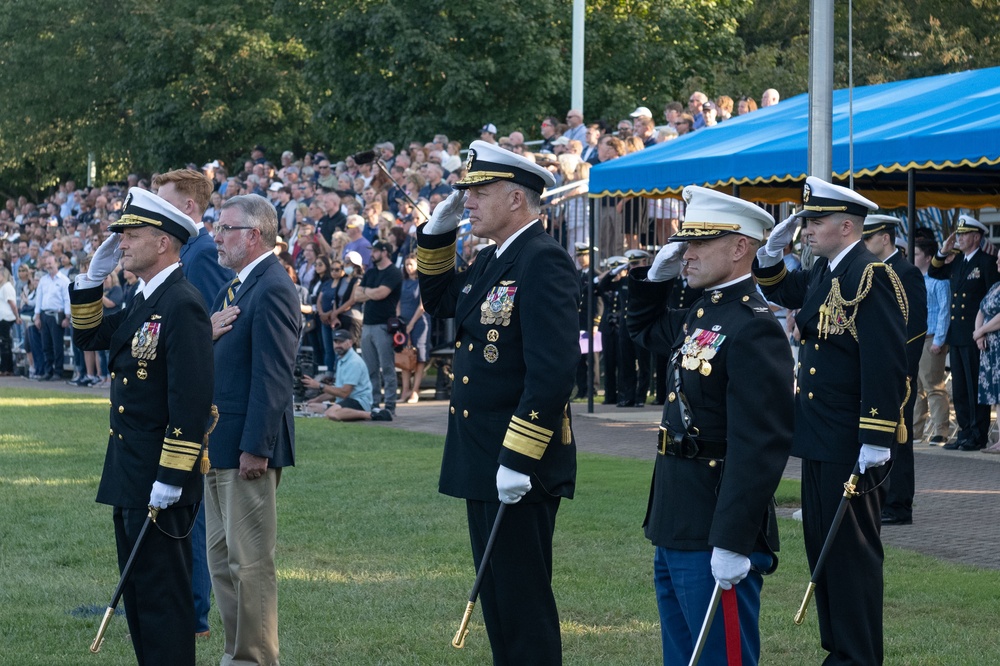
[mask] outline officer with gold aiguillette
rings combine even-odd
[[[660,616],[664,665],[689,663],[716,586],[721,588],[722,613],[716,614],[701,651],[700,664],[758,664],[760,649],[758,623],[763,573],[769,573],[777,567],[778,536],[773,497],[788,458],[792,420],[792,356],[781,327],[754,285],[750,270],[755,253],[774,219],[758,205],[705,188],[685,187],[686,219],[681,230],[658,252],[650,268],[634,268],[629,275],[628,331],[637,344],[669,357],[666,402],[663,409],[654,473],[644,527],[655,548],[654,579]],[[668,308],[667,302],[683,264],[689,286],[705,290],[688,308]]]
[[[906,399],[906,328],[908,305],[903,285],[891,267],[879,261],[862,243],[864,218],[878,206],[850,189],[809,176],[804,186],[802,210],[775,227],[765,246],[758,251],[754,273],[768,300],[799,311],[794,317],[801,336],[795,402],[795,422],[792,455],[802,458],[802,503],[805,546],[813,576],[822,648],[829,652],[826,664],[881,665],[883,657],[883,551],[880,535],[880,517],[885,491],[881,485],[893,445],[906,439],[902,410]],[[782,253],[800,219],[805,221],[802,237],[818,258],[810,270],[787,271]],[[845,483],[857,470],[861,475],[848,511],[831,541],[824,567],[816,568],[845,492]]]
[[[441,493],[466,499],[474,562],[478,570],[501,502],[507,504],[480,589],[481,605],[495,664],[561,664],[561,644],[558,614],[552,588],[552,537],[560,498],[571,498],[575,487],[576,461],[567,405],[574,383],[579,356],[578,331],[579,282],[572,258],[545,230],[538,218],[542,190],[555,184],[550,173],[527,159],[481,140],[470,144],[467,176],[454,185],[458,190],[436,208],[430,221],[418,228],[418,268],[423,304],[432,316],[455,319],[454,381],[439,487]],[[455,272],[457,227],[464,206],[469,212],[472,234],[497,243],[482,250],[468,272]]]
[[[205,434],[211,413],[214,380],[211,324],[200,293],[184,277],[179,264],[179,250],[196,230],[192,220],[165,200],[140,188],[130,189],[119,221],[109,227],[113,234],[99,247],[86,274],[79,275],[70,289],[74,342],[85,350],[108,350],[112,384],[109,440],[97,501],[115,507],[113,512],[119,567],[123,569],[152,508],[159,509],[154,526],[148,527],[124,587],[125,612],[138,664],[186,665],[195,663],[195,617],[191,584],[191,528],[203,491],[203,476],[208,459],[202,459]],[[129,308],[105,318],[102,305],[103,279],[116,269],[119,262],[144,282]]]

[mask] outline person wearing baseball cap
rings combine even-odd
[[[496,140],[497,128],[493,123],[486,123],[480,130],[480,140],[493,144],[497,144]]]
[[[505,507],[502,527],[493,547],[490,571],[481,588],[482,605],[495,663],[562,663],[558,612],[552,590],[552,536],[560,500],[574,496],[576,449],[569,420],[569,404],[579,359],[578,326],[579,281],[572,257],[546,232],[539,218],[541,192],[555,184],[554,176],[531,160],[483,141],[473,141],[469,150],[466,175],[453,186],[458,190],[437,206],[430,220],[418,229],[418,269],[422,302],[429,315],[455,319],[454,379],[439,487],[440,493],[465,499],[474,559],[479,562],[502,503]],[[482,250],[467,272],[456,271],[457,227],[467,209],[473,236],[496,243]]]
[[[982,238],[988,233],[985,225],[970,215],[960,215],[955,230],[944,242],[939,253],[932,259],[928,274],[932,278],[949,280],[951,289],[951,314],[946,340],[950,347],[949,356],[952,378],[953,401],[959,429],[956,439],[946,443],[943,448],[973,451],[985,448],[990,424],[990,405],[979,405],[978,387],[981,353],[974,335],[980,304],[992,286],[1000,281],[995,258],[980,249]],[[954,260],[947,261],[954,254]]]
[[[210,418],[214,382],[212,328],[201,294],[184,276],[178,259],[181,248],[196,231],[193,220],[165,200],[145,190],[132,187],[125,200],[121,218],[109,227],[113,232],[98,249],[87,272],[78,276],[70,289],[74,343],[84,350],[108,350],[112,383],[108,449],[96,501],[113,506],[118,563],[123,564],[132,553],[149,511],[155,510],[158,529],[146,530],[142,547],[136,551],[133,571],[124,588],[124,604],[133,647],[139,662],[195,663],[195,612],[191,594],[191,529],[202,495],[207,459],[203,457],[203,441]],[[138,294],[124,311],[104,316],[102,302],[104,278],[117,269],[119,264],[143,280]]]
[[[392,420],[391,415],[385,409],[372,413],[372,387],[367,366],[364,361],[354,348],[354,336],[342,327],[332,331],[333,346],[337,356],[336,372],[333,384],[324,384],[309,376],[303,376],[303,385],[307,388],[320,390],[320,395],[313,399],[307,406],[308,411],[325,416],[333,421],[351,421],[372,420],[375,416],[379,416],[378,420]],[[331,395],[334,399],[333,403],[328,402]]]
[[[762,576],[777,567],[778,534],[772,499],[789,455],[793,418],[792,359],[784,332],[754,284],[750,270],[757,250],[774,221],[767,211],[753,203],[702,187],[690,186],[683,189],[686,211],[684,226],[656,255],[651,265],[632,268],[628,279],[627,329],[635,344],[672,359],[667,369],[668,394],[662,413],[645,533],[654,545],[654,581],[660,614],[664,663],[688,663],[716,585],[723,587],[722,605],[733,613],[717,613],[701,657],[710,663],[735,663],[727,654],[727,646],[736,645],[744,664],[757,664],[760,658],[759,616]],[[704,289],[702,296],[685,308],[670,308],[668,299],[684,271],[690,286]],[[761,409],[760,387],[767,386],[767,409]]]
[[[797,369],[796,410],[792,455],[803,459],[802,493],[805,546],[813,577],[822,647],[838,662],[876,664],[883,662],[883,550],[880,535],[880,519],[885,490],[879,487],[888,472],[886,465],[896,444],[907,439],[903,408],[907,399],[906,326],[909,309],[905,291],[896,273],[868,250],[862,240],[864,218],[878,208],[874,202],[848,188],[809,175],[803,189],[802,210],[777,225],[757,255],[758,266],[753,270],[766,297],[781,306],[799,310],[795,317],[801,344]],[[781,253],[799,222],[805,222],[801,237],[818,258],[810,270],[787,271]],[[844,483],[858,474],[858,492],[820,570],[815,568],[844,492]]]

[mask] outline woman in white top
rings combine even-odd
[[[11,376],[13,372],[13,360],[11,330],[15,323],[21,322],[15,289],[10,271],[4,266],[0,266],[0,376]]]

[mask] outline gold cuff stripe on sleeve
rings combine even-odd
[[[780,282],[787,276],[787,267],[782,261],[782,267],[779,273],[772,277],[764,277],[756,276],[757,282],[763,286],[771,286]]]
[[[535,433],[539,436],[543,437],[547,441],[551,440],[554,433],[554,430],[547,429],[516,416],[512,416],[511,425],[515,425],[520,426],[528,432]]]
[[[893,420],[878,419],[866,417],[860,417],[860,421],[862,424],[883,425],[889,425],[895,427],[897,421]]]
[[[859,429],[864,430],[871,430],[875,431],[884,432],[895,433],[896,429],[895,425],[891,426],[879,426],[867,424],[860,424]]]
[[[96,327],[100,325],[103,319],[103,312],[102,312],[90,317],[82,318],[75,315],[72,318],[73,328],[80,330],[88,330]]]
[[[86,303],[71,304],[71,312],[74,317],[89,317],[103,312],[103,304],[101,300],[97,300],[97,301]]]
[[[174,453],[163,449],[160,456],[159,465],[163,467],[185,471],[191,471],[196,463],[198,456],[194,455],[182,454]]]
[[[939,268],[944,266],[946,262],[942,259],[940,259],[935,255],[931,260],[931,265],[936,268]]]
[[[509,428],[504,439],[503,446],[506,448],[536,460],[540,460],[546,449],[548,443],[542,443],[537,440],[521,434]]]
[[[430,266],[422,263],[418,259],[418,272],[427,275],[440,275],[454,270],[455,265],[454,261],[442,266],[434,265]]]
[[[201,452],[202,444],[198,442],[193,442],[184,440],[180,440],[168,438],[164,438],[164,445],[172,445],[175,447],[182,449],[190,449],[196,452]]]
[[[518,426],[517,424],[511,423],[509,427],[509,432],[513,432],[540,443],[546,446],[551,439],[551,437],[544,437],[536,433],[528,431]]]
[[[446,259],[438,261],[427,261],[418,259],[418,266],[432,270],[436,270],[445,267],[454,267],[456,260],[454,254]]]
[[[453,242],[447,246],[440,248],[429,248],[418,246],[418,259],[425,262],[434,263],[441,262],[455,256],[456,252],[457,243]]]

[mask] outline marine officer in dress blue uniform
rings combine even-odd
[[[802,498],[804,539],[810,568],[814,569],[848,479],[857,465],[862,475],[854,498],[836,536],[814,592],[822,646],[829,654],[823,664],[881,665],[883,658],[883,551],[880,535],[880,517],[885,491],[881,484],[901,426],[906,380],[906,294],[896,273],[870,253],[862,242],[863,219],[878,206],[851,190],[810,176],[804,185],[802,210],[776,226],[764,247],[758,250],[755,274],[767,299],[798,312],[794,317],[801,335],[795,402],[795,421],[792,455],[802,458]],[[781,256],[800,220],[806,222],[801,236],[818,258],[811,269],[788,271]]]
[[[431,220],[418,229],[418,270],[424,308],[434,316],[455,319],[454,383],[439,488],[442,493],[466,500],[474,563],[478,566],[501,502],[508,503],[481,590],[481,604],[495,663],[555,665],[562,663],[558,612],[551,587],[553,530],[560,499],[573,497],[576,472],[576,449],[570,427],[568,405],[579,359],[578,328],[579,281],[572,257],[546,233],[538,218],[540,193],[555,183],[549,172],[523,157],[479,140],[470,145],[467,176],[454,185],[458,190],[436,208]],[[495,242],[482,251],[467,272],[455,271],[457,229],[463,205],[469,212],[472,234]]]
[[[196,229],[190,218],[160,197],[138,188],[131,188],[120,219],[108,228],[114,233],[98,249],[87,273],[78,276],[70,291],[75,343],[86,350],[108,349],[112,383],[109,442],[96,501],[115,507],[113,512],[119,567],[124,567],[151,506],[159,509],[155,526],[149,528],[124,590],[125,611],[132,643],[139,665],[195,664],[192,558],[190,532],[203,492],[203,443],[211,411],[214,380],[211,324],[200,293],[184,277],[179,264],[180,249]],[[139,293],[126,310],[104,317],[102,299],[104,277],[116,269],[120,258],[124,267],[144,281]]]
[[[788,457],[792,434],[792,356],[781,327],[756,288],[750,272],[755,253],[773,220],[765,210],[747,201],[692,185],[682,192],[687,205],[685,226],[658,253],[651,267],[632,269],[629,279],[628,331],[637,344],[670,357],[667,396],[662,417],[653,479],[644,528],[655,549],[654,572],[665,665],[689,662],[716,582],[726,590],[701,657],[700,664],[757,664],[761,653],[758,624],[762,575],[777,567],[778,536],[773,497]],[[667,302],[680,276],[682,261],[689,286],[705,290],[688,308],[667,308]],[[762,387],[768,388],[762,404]]]

